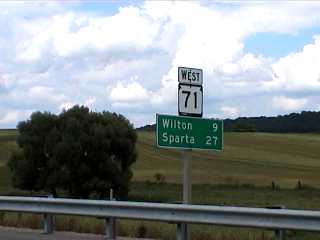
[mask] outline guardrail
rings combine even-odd
[[[256,208],[234,207],[217,206],[195,205],[173,204],[146,203],[114,201],[94,200],[60,199],[32,197],[8,197],[2,196],[0,199],[0,211],[21,212],[43,214],[47,217],[51,215],[69,215],[88,216],[106,218],[109,224],[107,228],[109,239],[114,239],[116,235],[111,233],[113,227],[110,220],[117,218],[124,219],[134,219],[169,222],[177,224],[177,239],[186,239],[181,233],[181,225],[184,223],[221,225],[242,227],[265,228],[263,229],[283,230],[287,229],[292,230],[320,231],[320,211],[291,210],[285,209],[272,209]]]

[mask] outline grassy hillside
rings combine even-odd
[[[192,182],[195,184],[253,184],[257,186],[270,186],[272,181],[281,186],[281,187],[294,188],[300,179],[303,183],[316,187],[320,187],[320,135],[304,134],[279,134],[257,133],[226,133],[224,141],[225,143],[224,151],[220,152],[195,150],[190,153],[192,156]],[[155,137],[153,132],[138,132],[138,142],[137,146],[139,155],[137,161],[134,165],[134,181],[138,182],[153,181],[156,173],[162,174],[165,178],[166,182],[173,183],[180,183],[182,176],[181,150],[169,149],[160,149],[155,146]],[[0,190],[9,184],[8,178],[9,176],[5,165],[11,153],[16,147],[16,141],[17,132],[13,130],[0,130]]]
[[[272,181],[281,186],[290,188],[295,187],[299,179],[307,185],[317,186],[320,181],[320,177],[319,173],[320,169],[320,135],[304,134],[279,134],[257,133],[226,133],[224,141],[225,145],[223,152],[203,151],[196,150],[192,151],[192,182],[204,184],[217,184],[221,183],[232,184],[253,184],[263,186],[270,185]],[[154,146],[154,133],[150,132],[139,132],[139,140],[138,145],[139,157],[134,167],[134,180],[138,181],[151,180],[156,173],[163,174],[167,182],[171,182],[176,183],[181,181],[182,173],[181,150],[163,149],[159,149]]]
[[[0,192],[6,192],[10,190],[11,188],[10,174],[9,170],[6,165],[6,163],[10,156],[13,150],[14,151],[17,147],[16,143],[17,131],[15,130],[0,130]]]
[[[17,131],[15,130],[0,130],[0,166],[3,166],[6,162],[8,158],[9,158],[11,153],[16,147],[16,143]]]

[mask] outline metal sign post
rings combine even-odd
[[[191,177],[191,159],[192,161],[191,154],[191,150],[184,149],[183,151],[182,149],[183,172],[183,204],[191,204],[191,194],[192,190]],[[188,240],[190,235],[188,226],[186,223],[182,223],[180,229],[179,240]]]
[[[191,202],[191,194],[192,190],[191,177],[191,162],[192,158],[191,153],[192,150],[182,150],[183,171],[183,204],[190,204]]]
[[[203,91],[202,87],[203,77],[203,73],[201,69],[188,68],[182,67],[178,67],[178,80],[179,84],[178,91],[178,115],[202,117],[203,111]],[[191,186],[191,149],[189,150],[182,150],[183,172],[183,204],[191,204],[191,195],[192,191]],[[188,230],[188,226],[185,222],[181,227],[182,232],[181,236],[183,240],[188,240],[190,235]]]

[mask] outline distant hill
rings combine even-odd
[[[303,111],[300,113],[293,113],[286,115],[281,115],[273,117],[267,117],[263,116],[257,117],[242,117],[235,119],[224,119],[224,131],[227,132],[233,131],[238,132],[260,132],[283,133],[320,133],[320,112],[310,111]],[[155,131],[156,127],[154,123],[153,125],[147,125],[136,129],[138,130],[143,131]]]
[[[138,128],[136,128],[136,130],[141,131],[155,131],[156,127],[156,125],[154,124],[150,125],[146,125]]]
[[[224,125],[225,131],[246,131],[244,132],[253,131],[262,132],[285,133],[320,133],[320,112],[303,111],[300,113],[293,113],[286,115],[281,115],[274,117],[249,117],[251,118],[244,117],[238,118],[234,120],[228,119],[224,120]]]

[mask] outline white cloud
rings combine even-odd
[[[74,102],[64,102],[60,104],[58,108],[60,111],[65,110],[67,110],[71,108],[75,105],[77,104]]]
[[[221,108],[222,113],[223,111],[224,116],[232,118],[238,117],[240,113],[240,109],[236,107],[228,106],[224,106],[222,107]]]
[[[48,51],[52,51],[60,57],[66,57],[83,53],[83,51],[102,51],[114,48],[131,48],[137,52],[151,46],[159,30],[159,26],[156,22],[151,22],[147,16],[143,16],[139,8],[133,7],[120,8],[119,14],[109,17],[101,17],[79,16],[73,13],[69,13],[62,15],[57,15],[46,21],[38,31],[32,33],[33,37],[25,45],[26,47],[20,55],[20,59],[33,60],[38,60]],[[137,35],[137,31],[141,33]]]
[[[272,102],[274,107],[285,111],[294,111],[303,109],[308,102],[308,100],[304,98],[290,98],[283,96],[273,97]]]
[[[83,102],[79,102],[67,101],[63,102],[58,106],[58,110],[60,111],[65,110],[67,110],[71,108],[75,105],[83,105],[87,107],[91,108],[93,107],[95,102],[96,102],[96,97],[92,96],[91,96]]]
[[[275,63],[273,65],[273,70],[276,76],[274,77],[273,81],[267,84],[270,88],[278,88],[290,90],[297,90],[314,89],[320,90],[320,70],[319,66],[320,62],[320,36],[314,36],[314,42],[305,46],[302,51],[291,54],[280,59]]]
[[[1,76],[0,74],[0,93],[6,89],[8,84],[8,81],[6,77],[5,76]]]
[[[14,111],[10,112],[7,112],[4,116],[0,117],[0,124],[1,124],[5,125],[10,123],[12,122],[16,122],[18,119],[18,111]]]
[[[6,110],[2,109],[3,114],[0,114],[0,126],[2,126],[10,128],[16,126],[11,124],[14,123],[16,123],[21,120],[24,120],[29,117],[32,112],[32,110],[18,110],[20,111],[14,110]]]
[[[127,103],[138,102],[147,101],[149,97],[149,95],[146,89],[139,83],[135,82],[131,83],[126,86],[125,86],[120,82],[119,82],[116,87],[111,90],[110,96],[110,100],[113,102]]]
[[[96,97],[89,97],[84,103],[85,106],[89,107],[93,106],[96,101]]]
[[[24,5],[20,3],[13,5],[0,3],[0,26],[6,26],[0,29],[0,104],[6,105],[15,111],[22,109],[39,109],[57,111],[78,104],[84,104],[91,108],[115,111],[121,110],[123,114],[130,113],[131,118],[142,124],[144,114],[163,111],[176,113],[177,97],[177,66],[195,67],[204,69],[204,93],[207,100],[204,110],[210,105],[210,114],[220,113],[232,117],[254,111],[247,107],[252,96],[269,95],[269,102],[275,96],[285,96],[293,92],[301,97],[296,99],[280,98],[283,105],[274,109],[288,110],[306,107],[311,104],[311,100],[302,104],[309,92],[319,90],[320,41],[318,37],[299,52],[293,53],[278,60],[244,52],[245,39],[253,34],[265,32],[299,34],[300,30],[320,25],[320,4],[287,3],[283,4],[242,4],[229,8],[224,8],[219,5],[209,3],[205,6],[197,2],[156,2],[148,1],[137,7],[122,7],[115,15],[91,14],[85,11],[76,12],[67,4],[40,4]],[[262,102],[260,107],[255,111],[263,113],[266,102]],[[234,101],[241,108],[234,107]],[[235,100],[227,103],[229,99]]]
[[[26,102],[27,101],[28,101],[33,104],[40,105],[41,105],[42,102],[46,102],[48,104],[57,104],[65,99],[65,96],[62,94],[56,93],[54,88],[50,87],[42,86],[34,86],[30,88],[29,88],[27,92],[24,94],[18,91],[16,93],[18,94],[15,94],[14,99],[17,101],[23,101],[24,98]]]
[[[39,98],[39,99],[44,98],[52,97],[54,89],[52,87],[38,86],[34,86],[29,89],[28,93],[30,97]],[[57,99],[58,100],[60,97],[57,98]]]

